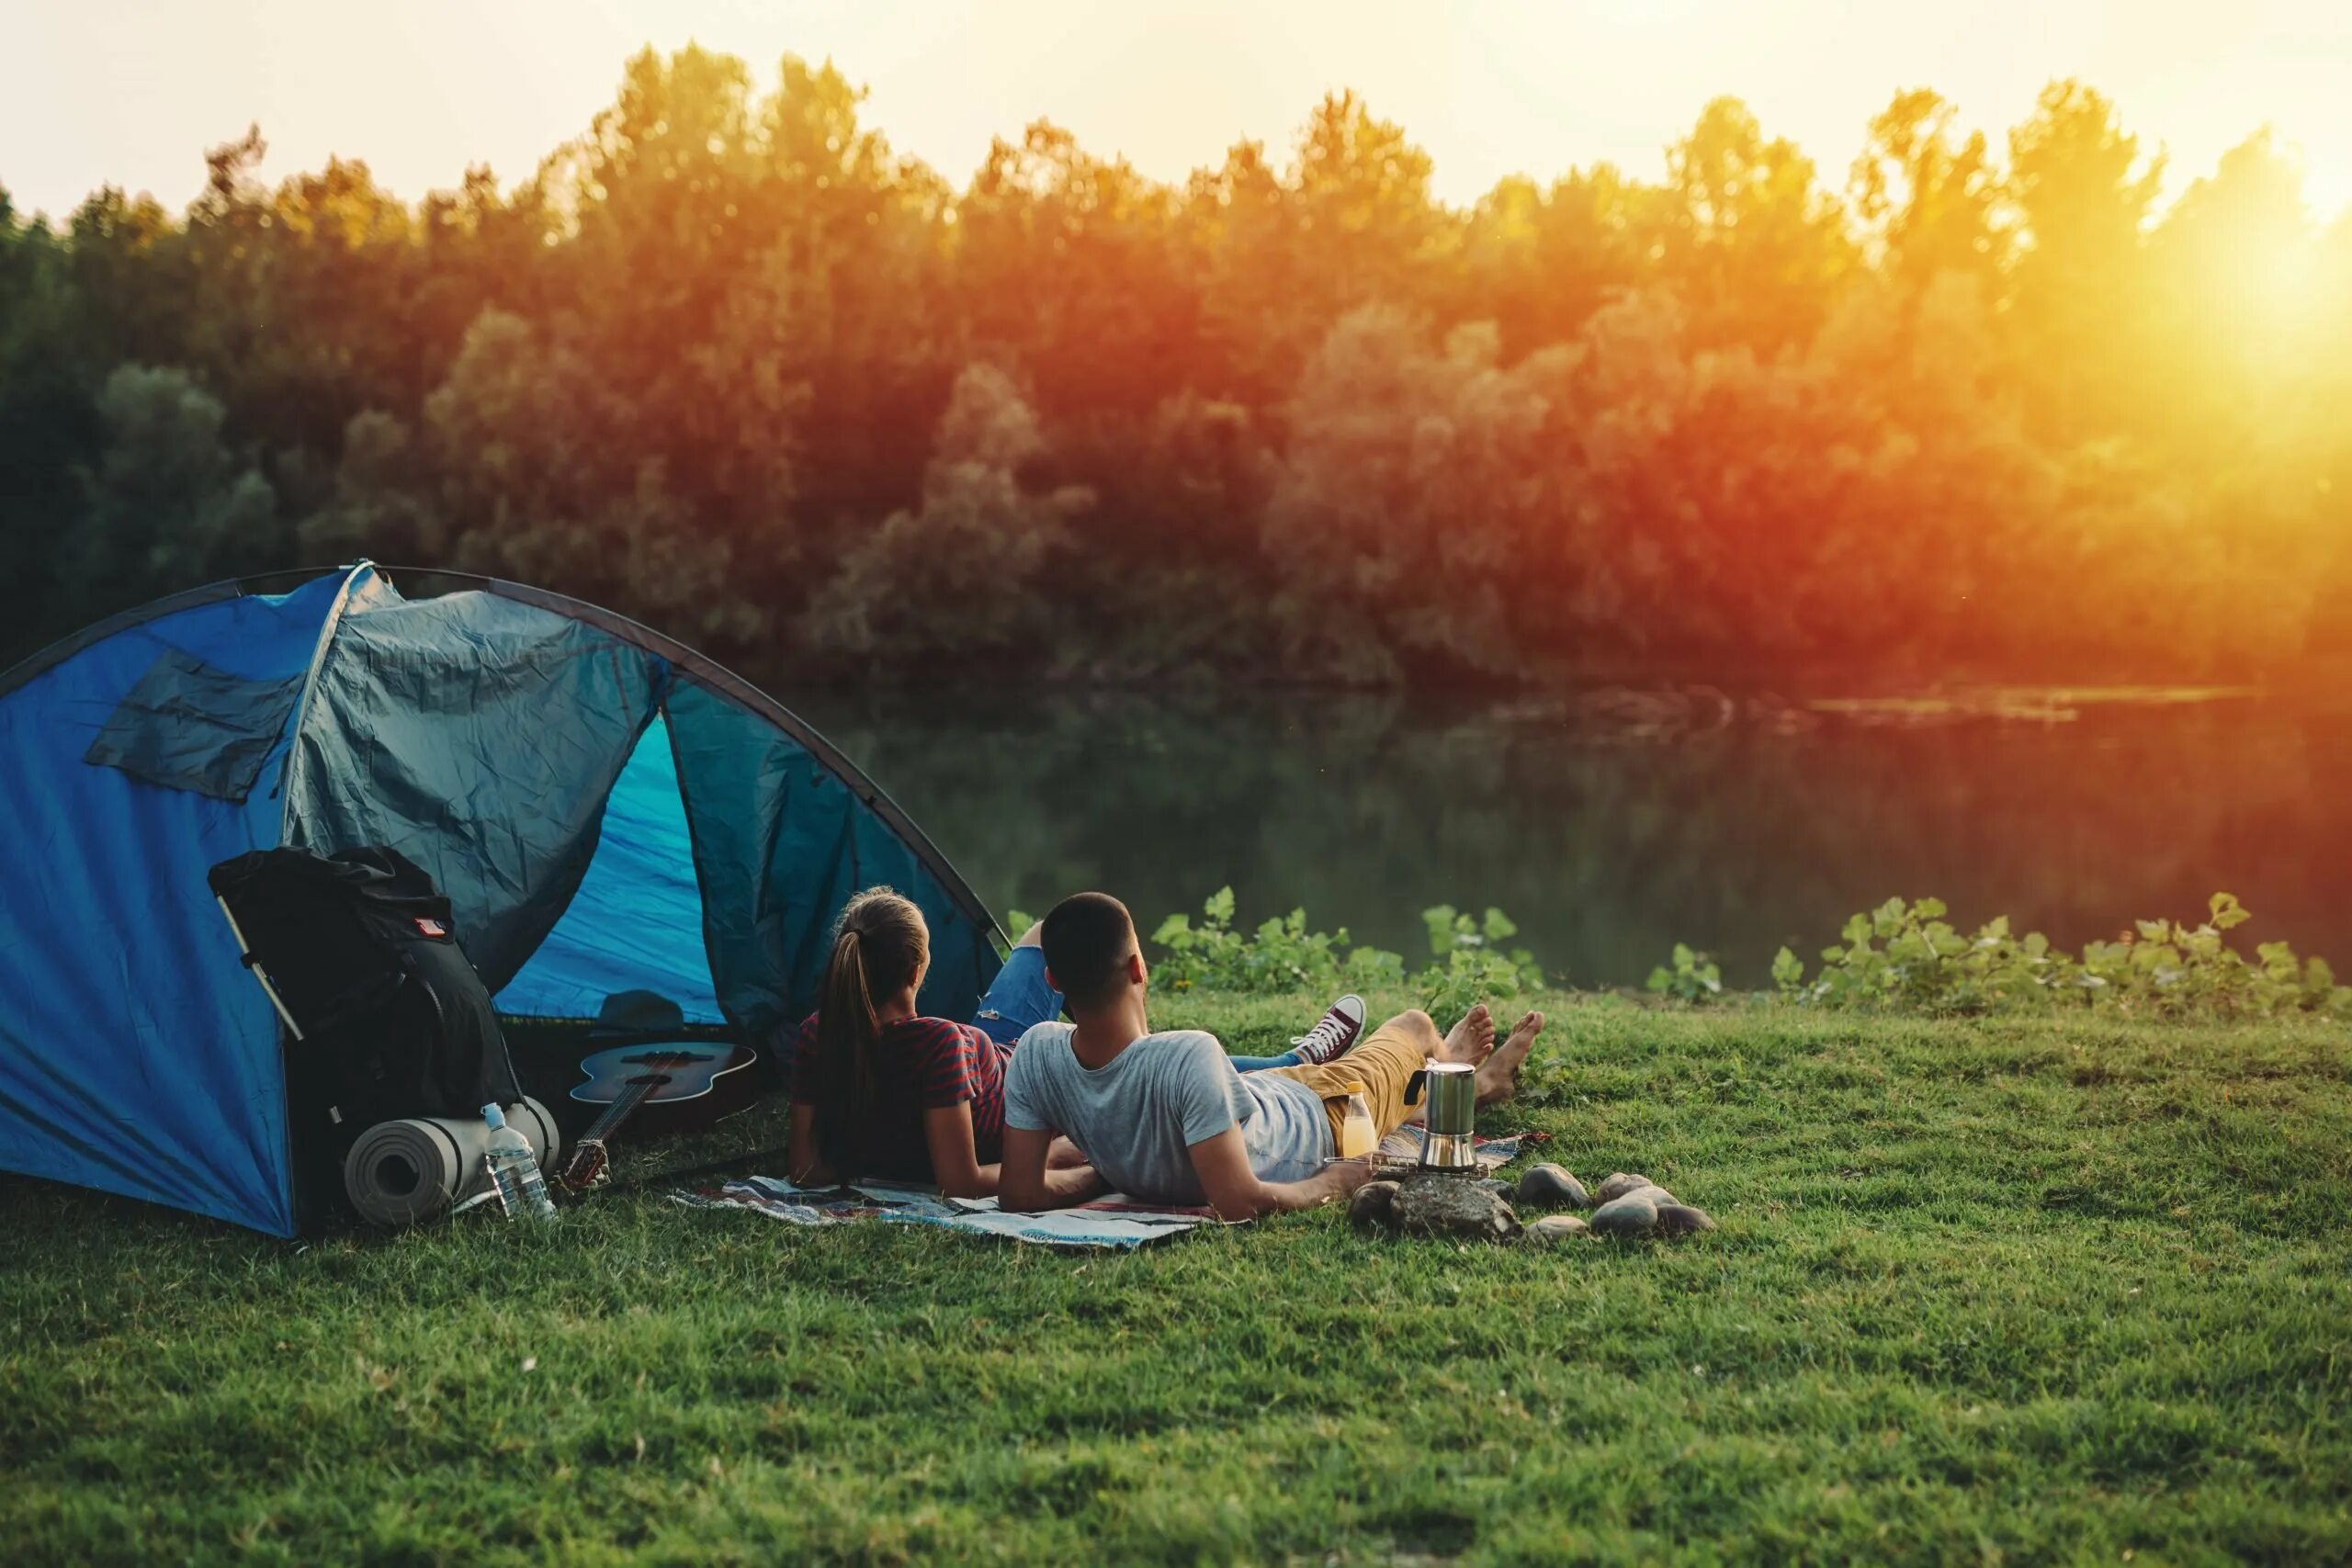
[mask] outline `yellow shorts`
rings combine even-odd
[[[1422,1041],[1392,1021],[1376,1029],[1351,1050],[1329,1063],[1268,1069],[1304,1083],[1322,1100],[1332,1128],[1334,1148],[1341,1147],[1341,1134],[1351,1085],[1361,1083],[1379,1136],[1383,1138],[1410,1119],[1418,1105],[1407,1103],[1406,1093],[1414,1075],[1425,1069],[1428,1060]]]

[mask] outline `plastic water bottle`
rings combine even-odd
[[[481,1108],[490,1134],[484,1159],[503,1212],[510,1221],[526,1215],[536,1220],[553,1223],[559,1218],[528,1142],[506,1122],[502,1108],[493,1103]]]

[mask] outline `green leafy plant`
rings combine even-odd
[[[2160,1015],[2318,1012],[2352,1014],[2352,990],[2338,986],[2324,959],[2300,959],[2287,942],[2261,943],[2252,963],[2229,945],[2223,935],[2252,918],[2233,895],[2212,894],[2206,919],[2192,928],[2177,921],[2139,920],[2114,941],[2086,942],[2079,958],[2054,948],[2040,931],[2016,936],[2005,916],[1965,936],[1946,921],[1941,900],[1893,898],[1848,920],[1839,943],[1823,950],[1824,967],[1808,982],[1802,963],[1784,947],[1774,962],[1772,976],[1780,995],[1799,1002],[1960,1012],[2067,1005],[2110,1008]]]
[[[1380,949],[1354,947],[1345,927],[1330,932],[1309,931],[1303,908],[1266,920],[1250,932],[1234,928],[1235,900],[1229,886],[1206,899],[1199,924],[1184,914],[1170,915],[1155,931],[1151,941],[1164,952],[1155,967],[1158,983],[1170,988],[1252,992],[1321,990],[1396,984],[1405,977],[1402,957]]]
[[[1498,908],[1489,907],[1479,919],[1445,904],[1422,910],[1434,962],[1413,977],[1426,1010],[1449,1019],[1479,1001],[1504,1002],[1545,984],[1543,971],[1524,948],[1505,949],[1501,944],[1518,933],[1518,927]]]
[[[1412,987],[1431,1012],[1454,1017],[1476,1002],[1502,1003],[1545,984],[1543,971],[1527,950],[1506,945],[1519,930],[1502,910],[1491,908],[1476,917],[1442,905],[1422,911],[1430,946],[1430,963],[1410,975],[1401,955],[1385,949],[1354,945],[1346,928],[1328,932],[1310,931],[1303,909],[1270,919],[1247,931],[1235,926],[1235,898],[1229,886],[1206,899],[1198,919],[1183,914],[1170,915],[1153,932],[1152,942],[1161,952],[1154,965],[1157,984],[1172,990],[1267,992]]]
[[[1722,994],[1720,968],[1711,956],[1678,942],[1673,948],[1669,964],[1655,966],[1645,986],[1650,992],[1690,1004],[1705,1002]]]

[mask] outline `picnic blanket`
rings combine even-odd
[[[1220,1221],[1213,1208],[1157,1206],[1114,1192],[1072,1208],[1029,1213],[1001,1211],[994,1199],[960,1199],[944,1196],[932,1188],[865,1181],[823,1188],[802,1188],[782,1179],[753,1176],[673,1194],[673,1201],[691,1207],[743,1209],[794,1224],[815,1227],[865,1221],[933,1225],[1059,1247],[1081,1249],[1127,1249]]]
[[[1000,1210],[995,1199],[951,1199],[928,1187],[864,1181],[820,1188],[803,1188],[778,1178],[753,1176],[672,1193],[673,1201],[688,1207],[744,1210],[796,1225],[820,1227],[866,1221],[932,1225],[1067,1249],[1129,1249],[1183,1234],[1203,1224],[1224,1224],[1211,1207],[1163,1206],[1114,1192],[1071,1208],[1028,1213]],[[1493,1169],[1519,1155],[1521,1137],[1479,1140],[1476,1152],[1482,1169]],[[1418,1129],[1393,1134],[1380,1147],[1383,1158],[1413,1159],[1419,1154]]]

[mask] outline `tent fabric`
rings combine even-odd
[[[287,804],[287,844],[325,854],[371,844],[390,847],[424,866],[459,912],[469,953],[493,993],[505,987],[562,915],[594,855],[604,803],[652,712],[667,663],[576,620],[477,591],[428,599],[348,605],[314,678],[297,731]]]
[[[651,991],[677,1003],[686,1022],[715,1024],[722,1021],[704,939],[702,897],[695,875],[691,842],[665,720],[658,717],[647,728],[605,803],[603,830],[596,852],[567,911],[521,971],[494,999],[508,1015],[559,1019],[594,1018],[606,997],[630,988]]]
[[[607,993],[650,988],[752,1041],[812,1007],[830,921],[854,887],[887,881],[917,899],[933,926],[927,1010],[967,1017],[999,965],[994,921],[916,827],[812,729],[706,659],[608,611],[496,581],[413,602],[365,562],[271,594],[216,584],[114,617],[0,675],[0,1168],[150,1200],[284,1235],[296,1226],[283,1062],[275,1011],[245,970],[204,879],[209,866],[253,850],[390,844],[433,873],[503,1012],[537,1017],[587,1017]]]
[[[758,1040],[814,1010],[832,919],[854,891],[882,883],[895,887],[921,907],[932,930],[933,963],[917,1005],[934,1016],[968,1019],[1001,964],[989,940],[994,926],[975,923],[945,884],[876,814],[873,802],[800,742],[693,679],[681,679],[666,705],[670,733],[704,895],[705,937],[720,1007],[738,1032]]]
[[[282,806],[267,795],[285,758],[282,740],[265,760],[245,802],[143,783],[119,769],[83,760],[125,699],[163,656],[173,651],[238,679],[266,683],[302,676],[340,583],[330,579],[281,595],[237,597],[164,615],[90,645],[0,697],[0,1168],[166,1203],[282,1235],[293,1225],[277,1020],[246,972],[204,879],[210,864],[279,842]]]
[[[303,682],[300,672],[273,680],[248,680],[221,671],[176,649],[166,649],[123,698],[85,755],[85,762],[119,768],[148,784],[192,790],[234,803],[244,801],[277,741]]]

